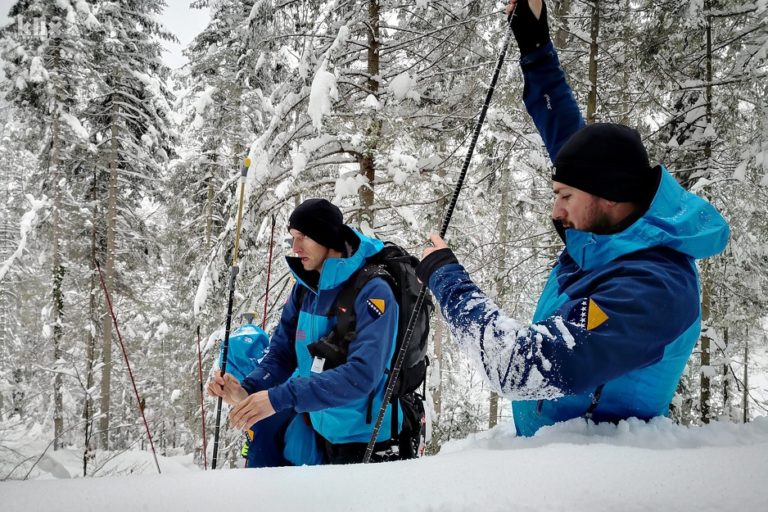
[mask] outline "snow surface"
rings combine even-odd
[[[647,423],[632,420],[615,425],[589,425],[579,419],[544,429],[533,438],[517,438],[510,423],[464,440],[448,443],[438,455],[410,461],[366,465],[203,471],[191,464],[190,457],[160,458],[163,474],[158,476],[149,452],[127,452],[112,460],[132,469],[135,475],[63,480],[38,470],[38,480],[0,482],[0,502],[3,512],[93,511],[111,512],[212,510],[287,511],[534,511],[561,511],[588,510],[592,512],[641,511],[762,511],[768,506],[768,417],[747,424],[717,423],[702,427],[681,427],[664,418]],[[75,475],[81,459],[77,453],[63,450],[53,456],[59,474],[65,474],[65,466]]]

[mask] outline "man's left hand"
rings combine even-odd
[[[230,423],[235,429],[245,430],[255,423],[273,415],[275,411],[269,399],[268,391],[260,391],[250,395],[239,403],[229,414]]]

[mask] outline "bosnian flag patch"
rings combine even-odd
[[[381,317],[384,313],[386,309],[386,302],[382,299],[378,299],[372,298],[367,300],[368,309],[376,318]]]
[[[568,315],[567,320],[571,323],[578,325],[590,331],[604,324],[609,318],[603,309],[591,298],[585,298],[572,308]]]

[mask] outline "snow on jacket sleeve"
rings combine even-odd
[[[293,289],[282,311],[280,321],[272,336],[264,356],[255,369],[240,383],[249,394],[270,388],[286,381],[297,367],[297,362],[294,343],[299,311],[297,292],[299,284],[295,284]]]
[[[698,294],[695,273],[674,259],[681,256],[661,254],[654,259],[628,259],[593,279],[587,296],[570,298],[552,315],[535,324],[524,325],[507,316],[478,287],[459,263],[442,266],[430,277],[429,286],[438,301],[456,342],[474,359],[478,359],[495,390],[507,397],[518,400],[549,399],[592,391],[599,385],[657,361],[662,357],[665,347],[683,333],[698,318],[698,309],[689,302],[675,299]],[[589,299],[597,304],[609,319],[588,331],[585,324],[586,309]]]
[[[368,396],[381,380],[393,349],[398,319],[398,308],[392,290],[386,282],[376,277],[362,288],[355,301],[356,325],[356,336],[349,345],[347,362],[335,368],[318,373],[313,373],[308,377],[295,377],[281,385],[269,390],[270,403],[277,412],[291,407],[298,412],[311,412],[344,405]],[[380,315],[368,303],[368,299],[382,299],[385,305],[384,312]]]
[[[575,132],[585,125],[584,121],[570,87],[567,83],[552,41],[542,47],[522,57],[520,61],[524,77],[524,103],[547,148],[550,158],[553,162],[559,150]]]

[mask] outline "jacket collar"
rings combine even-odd
[[[566,250],[580,268],[584,270],[591,270],[627,254],[653,247],[669,247],[694,258],[703,258],[719,253],[724,249],[728,239],[729,229],[727,223],[716,209],[705,200],[685,190],[667,170],[664,166],[660,166],[660,180],[658,189],[647,211],[624,230],[617,233],[603,235],[572,229],[565,229]]]
[[[310,290],[316,293],[320,291],[336,288],[345,282],[358,270],[364,266],[366,259],[378,253],[384,246],[382,241],[366,236],[356,230],[352,230],[359,239],[359,245],[350,256],[338,258],[326,258],[320,271],[305,271],[299,257],[286,257],[289,268],[297,281]]]

